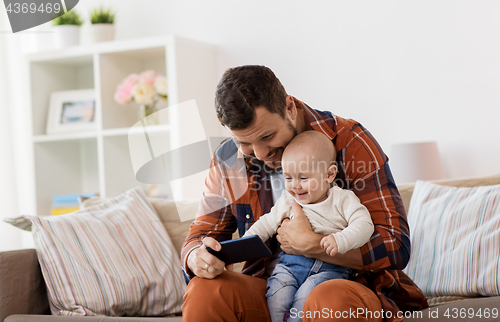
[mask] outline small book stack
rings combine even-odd
[[[71,194],[57,195],[53,196],[52,200],[51,215],[60,215],[70,213],[76,211],[80,209],[80,205],[79,200],[83,198],[85,199],[90,198],[98,195],[93,193],[89,193],[87,194]]]

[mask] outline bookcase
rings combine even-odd
[[[127,75],[152,69],[166,76],[168,84],[169,106],[195,99],[207,137],[220,137],[221,128],[214,111],[213,100],[218,77],[216,71],[216,48],[212,45],[173,36],[160,37],[135,39],[73,47],[61,50],[31,54],[26,57],[29,83],[29,102],[27,119],[32,133],[34,203],[32,209],[34,214],[44,216],[50,213],[52,197],[59,194],[98,193],[103,197],[113,197],[132,187],[144,185],[136,180],[131,161],[128,142],[128,130],[139,120],[138,105],[134,103],[120,105],[114,101],[114,94],[117,86]],[[47,134],[46,129],[51,93],[56,91],[77,90],[94,88],[96,129],[88,131]],[[156,125],[158,134],[165,138],[166,143],[177,147],[182,138],[190,135],[189,116],[169,113],[167,119]],[[188,193],[193,187],[177,187]]]

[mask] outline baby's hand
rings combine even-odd
[[[320,244],[322,248],[326,250],[326,252],[329,256],[333,256],[337,254],[338,250],[338,246],[334,237],[331,233],[330,235],[326,236],[322,239]]]

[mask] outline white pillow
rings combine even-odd
[[[23,216],[4,220],[18,227],[28,230],[32,230],[43,275],[46,282],[53,314],[64,315],[151,316],[163,316],[181,311],[185,284],[182,274],[180,259],[166,231],[153,208],[140,188],[129,190],[121,195],[85,209],[69,214],[51,217]]]
[[[412,251],[409,263],[404,271],[424,292],[428,297],[447,296],[496,296],[500,294],[500,185],[475,187],[471,188],[443,186],[427,182],[417,181],[411,200],[408,215],[411,237]]]

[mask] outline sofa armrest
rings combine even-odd
[[[7,316],[14,314],[50,314],[50,309],[47,296],[45,284],[37,258],[36,250],[31,249],[12,251],[0,252],[0,321],[4,321]]]

